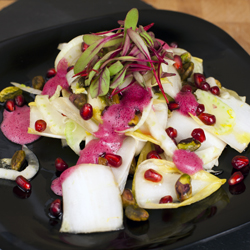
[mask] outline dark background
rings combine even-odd
[[[0,42],[24,34],[34,31],[83,19],[87,19],[123,11],[127,11],[134,7],[138,8],[140,10],[151,9],[152,7],[140,1],[134,0],[87,0],[25,0],[18,0],[17,2],[0,11]],[[193,245],[182,248],[180,249],[202,249],[206,250],[211,249],[232,249],[236,250],[241,249],[250,249],[250,226],[249,223],[236,228],[234,228],[226,232],[211,238],[205,239]],[[232,214],[234,218],[238,214]],[[0,243],[0,250],[1,248],[1,241]]]

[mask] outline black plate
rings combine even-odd
[[[50,219],[48,215],[48,205],[56,197],[50,189],[51,182],[56,176],[54,165],[55,157],[62,157],[70,166],[75,164],[77,157],[69,148],[61,148],[60,140],[43,138],[27,146],[37,155],[40,162],[40,170],[38,174],[32,181],[32,192],[29,198],[20,198],[16,192],[15,183],[7,180],[0,180],[0,195],[1,199],[0,214],[0,248],[5,249],[75,249],[79,248],[86,249],[176,249],[205,239],[214,236],[250,221],[250,187],[250,180],[247,176],[244,184],[247,189],[235,190],[230,190],[227,184],[205,200],[187,207],[174,210],[150,210],[150,221],[142,223],[132,223],[125,219],[124,223],[125,229],[120,231],[82,235],[64,234],[59,234],[60,221]],[[204,59],[204,68],[206,76],[213,76],[221,81],[224,86],[235,90],[241,95],[249,95],[249,79],[250,57],[232,38],[219,28],[205,21],[189,15],[167,11],[148,10],[140,12],[139,24],[146,25],[154,21],[155,25],[152,29],[157,37],[168,42],[176,41],[181,47],[186,49],[193,55]],[[126,13],[119,13],[103,17],[80,21],[31,33],[0,43],[0,75],[1,89],[9,85],[10,80],[22,83],[30,81],[35,75],[44,75],[48,68],[53,67],[54,60],[58,52],[56,48],[59,43],[67,42],[77,35],[92,32],[111,29],[118,26],[116,21],[123,19]],[[231,158],[239,153],[227,147],[220,158],[220,164],[219,168],[225,170],[220,178],[229,178],[232,171]],[[20,146],[10,142],[0,133],[0,158],[11,157]],[[249,156],[248,150],[243,153]],[[238,194],[243,190],[243,194]]]

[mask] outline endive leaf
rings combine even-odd
[[[178,207],[189,205],[193,203],[197,202],[207,197],[220,188],[226,181],[226,179],[221,179],[203,170],[200,171],[191,176],[192,196],[188,199],[181,202],[178,201],[175,190],[175,184],[178,179],[182,174],[175,166],[173,162],[170,162],[165,160],[153,159],[143,161],[139,166],[138,166],[134,177],[135,179],[133,183],[133,190],[137,202],[140,207],[152,209],[179,208]],[[149,169],[153,169],[163,176],[161,182],[152,182],[145,179],[144,176],[145,171]],[[173,203],[159,204],[159,200],[166,195],[171,195],[173,199]]]

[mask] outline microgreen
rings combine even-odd
[[[134,8],[128,12],[124,21],[118,21],[120,27],[107,31],[85,35],[83,36],[83,40],[88,46],[76,63],[74,67],[74,71],[75,75],[80,75],[85,77],[85,86],[89,86],[91,97],[93,98],[106,95],[112,88],[111,97],[115,94],[120,93],[137,82],[137,83],[144,87],[150,87],[150,84],[146,83],[149,78],[143,76],[150,72],[157,83],[167,103],[168,99],[164,92],[161,82],[161,77],[169,77],[174,75],[166,72],[161,72],[161,64],[167,64],[167,59],[173,59],[172,53],[166,51],[156,38],[152,32],[147,32],[154,24],[152,23],[144,27],[142,26],[137,27],[139,15],[138,10]]]

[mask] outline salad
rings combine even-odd
[[[215,176],[218,159],[227,144],[239,152],[243,152],[250,140],[250,130],[248,126],[250,107],[237,93],[221,86],[220,82],[211,76],[206,78],[203,73],[202,59],[193,56],[187,51],[174,44],[168,44],[153,35],[153,23],[143,27],[138,24],[138,9],[132,9],[127,15],[124,21],[119,21],[119,27],[112,30],[91,34],[81,35],[64,44],[59,45],[60,51],[55,61],[53,76],[43,85],[42,80],[36,77],[32,88],[19,83],[11,83],[15,86],[4,89],[0,94],[6,108],[1,126],[1,130],[8,139],[23,146],[28,165],[24,170],[19,170],[25,158],[21,150],[11,160],[20,166],[15,170],[10,160],[4,160],[6,166],[0,169],[0,177],[14,180],[28,192],[30,188],[28,180],[34,177],[38,170],[38,161],[35,156],[25,145],[43,136],[61,139],[63,144],[69,146],[79,157],[75,165],[70,167],[61,159],[56,159],[56,167],[63,173],[51,183],[51,190],[60,197],[51,204],[51,213],[60,217],[63,199],[61,232],[86,233],[109,231],[122,229],[124,212],[129,219],[137,221],[147,220],[149,215],[145,209],[179,208],[202,200],[218,190],[226,181]],[[22,98],[21,91],[26,91],[36,95],[34,101],[25,106]],[[235,161],[235,165],[238,169],[247,164],[249,160],[240,155]],[[129,173],[133,176],[132,191],[125,188]],[[230,184],[238,183],[243,177],[232,176]],[[19,124],[16,129],[12,125],[13,119]],[[86,146],[81,147],[83,140]],[[33,156],[27,159],[27,155]]]

